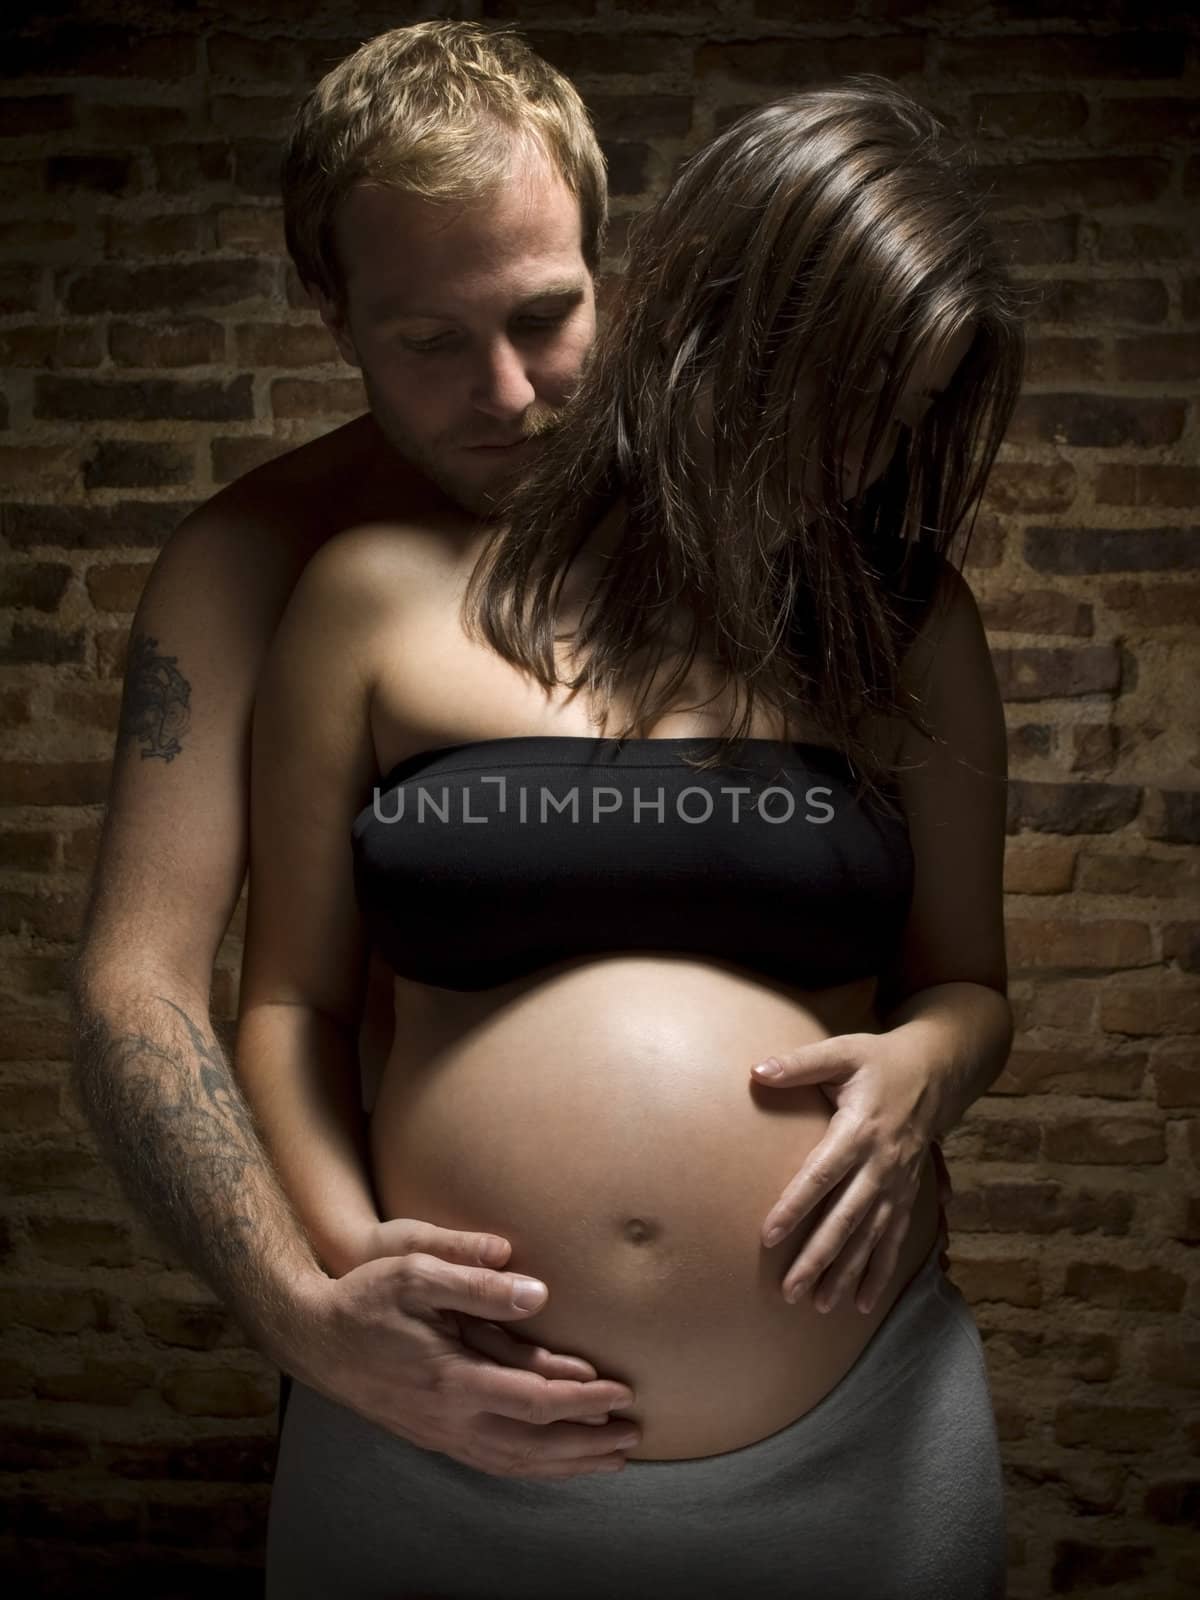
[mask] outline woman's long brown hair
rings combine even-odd
[[[695,770],[738,759],[758,694],[778,713],[800,717],[856,763],[869,790],[886,765],[860,736],[860,717],[915,715],[899,694],[899,667],[953,539],[973,518],[1019,393],[1024,349],[1019,303],[969,180],[968,161],[947,150],[935,117],[883,78],[856,77],[834,87],[794,94],[749,113],[695,154],[632,229],[623,286],[578,388],[483,549],[464,598],[463,626],[544,685],[584,689],[604,728],[615,697],[633,682],[633,714],[615,738],[639,737],[670,709],[701,644],[723,683],[738,685],[742,707]],[[971,327],[975,335],[952,381],[915,427],[904,432],[885,472],[854,502],[842,499],[843,463],[867,416],[871,426],[861,460],[871,462],[916,361]],[[566,571],[604,516],[616,509],[621,518],[619,540],[573,638],[577,674],[562,678],[554,656],[554,625]],[[651,693],[668,642],[668,619],[687,618],[687,643],[679,667]]]

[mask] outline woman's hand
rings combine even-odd
[[[818,1086],[836,1108],[828,1129],[764,1221],[763,1244],[768,1249],[793,1230],[822,1200],[829,1200],[782,1284],[783,1295],[792,1302],[821,1280],[813,1301],[819,1310],[828,1311],[845,1295],[855,1295],[859,1311],[869,1312],[895,1272],[927,1154],[933,1149],[942,1206],[940,1238],[944,1250],[946,1235],[944,1206],[950,1192],[948,1172],[921,1114],[927,1069],[911,1042],[883,1033],[851,1033],[821,1040],[773,1058],[782,1070],[772,1078],[752,1068],[753,1080],[764,1087]]]

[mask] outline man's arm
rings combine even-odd
[[[254,1338],[276,1357],[282,1332],[295,1332],[294,1285],[323,1273],[261,1146],[209,1014],[213,962],[241,890],[247,852],[248,739],[255,684],[264,654],[304,556],[236,509],[228,493],[190,518],[169,541],[154,569],[134,618],[105,824],[71,983],[76,1036],[72,1080],[77,1098],[126,1195],[155,1230],[234,1312]]]

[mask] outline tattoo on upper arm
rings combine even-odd
[[[131,641],[117,738],[126,737],[143,741],[142,758],[160,757],[169,763],[183,749],[180,740],[190,724],[190,684],[177,668],[177,657],[158,654],[158,640],[140,632]]]

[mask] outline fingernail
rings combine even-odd
[[[764,1241],[765,1247],[769,1248],[773,1246],[782,1239],[786,1230],[783,1226],[777,1224],[770,1228],[764,1236]]]
[[[754,1073],[760,1077],[769,1078],[775,1078],[782,1075],[782,1067],[775,1058],[768,1058],[757,1064],[752,1069]]]
[[[514,1306],[524,1309],[533,1307],[539,1304],[548,1292],[544,1284],[529,1278],[519,1278],[513,1288],[512,1299]]]

